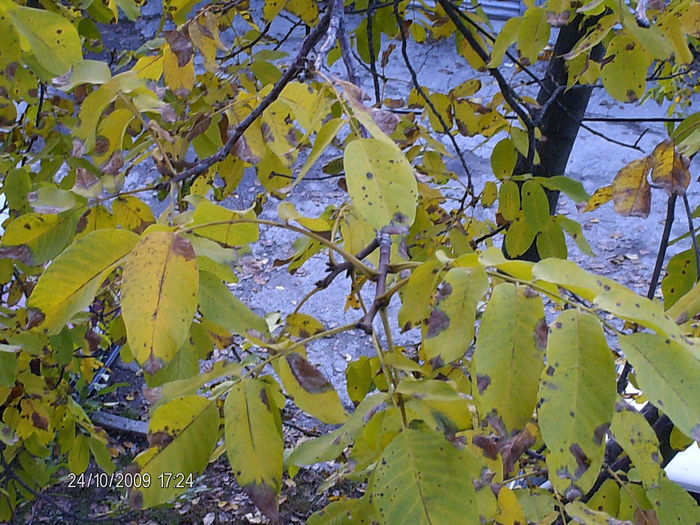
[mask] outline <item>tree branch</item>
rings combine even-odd
[[[192,167],[181,172],[166,183],[172,184],[196,177],[207,171],[213,165],[224,160],[232,151],[237,141],[242,137],[245,132],[279,96],[286,86],[303,68],[309,54],[327,31],[334,11],[334,2],[329,2],[327,9],[317,26],[312,30],[302,43],[301,48],[294,61],[277,82],[269,93],[251,113],[237,125],[223,147],[216,153],[195,163]]]

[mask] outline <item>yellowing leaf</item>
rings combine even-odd
[[[564,55],[565,59],[570,60],[583,53],[587,52],[601,42],[603,38],[607,35],[614,24],[618,22],[619,18],[616,14],[608,14],[610,15],[603,16],[596,24],[574,47],[571,51]]]
[[[193,225],[201,225],[211,223],[224,223],[210,226],[200,227],[193,230],[194,234],[213,240],[227,246],[235,247],[247,245],[258,240],[259,236],[259,226],[254,223],[225,223],[242,219],[256,219],[255,214],[253,210],[238,211],[230,210],[222,206],[204,200],[197,205],[193,215]]]
[[[2,4],[19,34],[22,49],[32,55],[27,60],[33,68],[37,74],[46,80],[66,73],[72,65],[82,60],[82,45],[76,28],[66,18],[48,10],[20,6],[10,1],[3,1]]]
[[[410,226],[414,221],[417,202],[417,184],[411,165],[398,148],[390,146],[378,139],[358,139],[350,143],[345,150],[344,161],[348,190],[356,210],[377,230],[391,224]]]
[[[444,265],[440,262],[436,260],[430,260],[423,263],[414,269],[410,276],[407,284],[401,291],[402,306],[399,312],[398,317],[399,324],[403,331],[409,330],[414,327],[420,326],[428,317],[430,313],[430,301],[431,295],[440,277],[440,272]]]
[[[153,414],[149,426],[149,448],[137,456],[129,468],[130,472],[150,476],[151,484],[136,485],[130,489],[129,500],[133,508],[148,508],[170,501],[194,484],[195,477],[205,469],[219,437],[219,415],[216,406],[211,400],[195,395],[187,395],[175,399],[158,407]]]
[[[427,525],[441,523],[453,525],[472,525],[480,522],[471,471],[475,469],[477,479],[480,468],[474,456],[466,450],[459,450],[445,440],[440,433],[405,429],[394,439],[384,451],[370,481],[371,495],[381,525],[391,525],[399,523],[409,523],[413,525]]]
[[[685,193],[692,177],[689,170],[689,160],[677,153],[673,140],[667,139],[656,146],[649,158],[651,166],[652,182],[662,187],[668,195],[681,195]]]
[[[541,7],[530,7],[522,18],[518,39],[518,46],[521,53],[532,65],[536,62],[539,54],[547,43],[548,43],[551,29],[546,17],[546,10]]]
[[[661,466],[662,458],[659,448],[659,441],[654,431],[643,415],[634,409],[623,400],[619,400],[615,408],[615,412],[612,421],[611,431],[616,440],[628,454],[634,466],[639,473],[643,484],[647,488],[658,485],[663,476],[663,472]]]
[[[628,216],[645,218],[649,215],[651,204],[651,188],[646,177],[650,167],[647,158],[632,161],[620,170],[617,174],[613,182],[612,187],[613,198],[616,212],[624,216]]]
[[[152,211],[148,205],[136,197],[127,195],[117,197],[113,204],[113,211],[118,224],[124,228],[140,233],[144,231],[147,227],[155,222],[155,218]]]
[[[129,344],[133,354],[146,371],[152,374],[158,371],[173,358],[188,336],[189,328],[197,306],[199,278],[194,250],[186,238],[168,231],[153,231],[145,235],[125,261],[122,282],[122,311]]]
[[[657,334],[645,333],[636,333],[631,335],[626,335],[619,338],[622,350],[634,368],[639,386],[652,403],[669,416],[675,425],[688,436],[695,440],[700,440],[700,405],[697,401],[700,397],[700,385],[697,380],[700,369],[700,360],[696,350],[680,339]]]
[[[646,89],[646,79],[652,58],[635,37],[623,29],[609,43],[606,56],[603,60],[601,74],[604,86],[613,97],[624,102],[636,102],[641,98]]]
[[[245,336],[251,334],[268,334],[268,329],[265,320],[256,314],[234,295],[232,291],[215,275],[205,271],[200,273],[199,299],[201,311],[206,319],[217,324],[228,331]]]
[[[474,385],[479,403],[481,419],[490,416],[500,420],[508,432],[522,429],[532,416],[535,408],[540,374],[544,366],[544,349],[546,345],[547,327],[544,317],[544,309],[541,297],[527,288],[503,282],[495,288],[483,315],[473,359]]]
[[[121,259],[129,253],[139,239],[136,235],[125,230],[103,229],[91,233],[76,241],[58,256],[41,276],[28,301],[28,306],[40,310],[44,317],[42,323],[37,327],[51,334],[58,333],[75,314],[86,309],[93,300],[100,285]]]
[[[586,206],[583,211],[586,212],[594,211],[596,209],[610,201],[613,197],[613,189],[612,185],[608,185],[597,189],[588,201]]]
[[[436,363],[448,363],[456,361],[462,358],[473,339],[477,302],[482,298],[488,287],[488,279],[484,270],[480,267],[452,268],[434,293],[429,316],[422,324],[423,348],[425,359],[430,361],[440,359]]]
[[[572,261],[549,258],[539,262],[534,265],[532,272],[533,278],[556,284],[567,289],[591,302],[598,295],[615,290],[628,290],[627,288],[611,279],[585,271]]]
[[[229,392],[224,405],[225,431],[225,440],[227,456],[238,483],[258,507],[271,519],[276,520],[278,516],[277,496],[280,490],[282,481],[284,444],[279,410],[269,392],[269,387],[265,382],[254,379],[243,378]]]
[[[26,246],[31,250],[32,264],[43,264],[57,255],[72,240],[77,217],[73,212],[65,212],[57,215],[49,214],[27,213],[18,217],[8,224],[1,240],[2,246]]]
[[[347,419],[347,414],[340,401],[338,394],[329,381],[312,365],[300,354],[292,351],[276,361],[276,369],[288,394],[292,397],[299,408],[322,421],[329,424],[341,424]]]
[[[195,72],[194,60],[191,60],[182,66],[179,66],[178,57],[171,49],[169,45],[165,45],[163,49],[163,68],[166,84],[173,92],[182,91],[187,92],[191,91],[194,86]]]
[[[603,461],[606,434],[610,425],[616,392],[614,361],[599,321],[590,315],[574,310],[566,310],[552,323],[547,345],[547,366],[541,375],[539,394],[540,398],[539,421],[542,437],[549,450],[547,461],[550,481],[559,492],[585,493],[593,486]]]
[[[522,21],[522,17],[515,17],[508,20],[499,32],[491,52],[491,58],[488,64],[488,67],[493,68],[500,66],[507,50],[518,38]]]

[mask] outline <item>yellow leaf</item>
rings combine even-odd
[[[296,352],[291,352],[276,361],[275,366],[287,392],[301,409],[322,421],[329,424],[340,424],[345,422],[347,415],[337,392],[321,372],[307,361],[302,355]]]
[[[344,160],[348,190],[354,205],[359,213],[377,230],[392,223],[410,226],[415,218],[417,198],[417,183],[411,165],[403,154],[395,145],[391,146],[379,140],[371,138],[355,140],[348,145],[345,151]]]
[[[155,218],[152,211],[148,205],[136,197],[127,195],[125,196],[120,196],[113,202],[113,211],[118,224],[124,228],[140,233],[144,231],[149,225],[155,223]]]
[[[179,66],[177,55],[171,50],[170,46],[166,44],[163,49],[163,67],[166,85],[174,92],[181,90],[188,92],[191,91],[194,86],[195,71],[194,60],[191,60],[182,67]]]
[[[681,195],[685,193],[690,182],[691,178],[689,170],[689,160],[677,153],[673,139],[667,139],[656,146],[649,158],[651,164],[652,182],[659,185],[666,191],[668,195]]]
[[[584,208],[584,212],[589,212],[594,210],[605,204],[610,201],[613,197],[613,189],[612,185],[608,185],[597,189],[588,201],[586,207]]]
[[[197,306],[199,278],[195,254],[189,240],[172,232],[164,231],[153,231],[146,234],[125,261],[122,285],[122,310],[129,344],[134,355],[148,373],[154,374],[173,358],[188,336],[189,328]]]
[[[539,54],[548,42],[551,30],[550,26],[547,20],[545,8],[539,7],[531,7],[526,12],[522,19],[519,32],[518,41],[518,47],[522,55],[532,64],[536,62]]]
[[[120,260],[129,253],[138,240],[137,235],[124,230],[104,229],[89,234],[73,243],[44,271],[30,297],[27,305],[42,312],[44,319],[38,328],[46,331],[51,334],[58,333],[75,314],[87,308],[92,301],[100,285]]]
[[[622,30],[611,40],[607,50],[607,54],[602,63],[601,74],[604,86],[611,95],[618,100],[625,102],[637,102],[646,91],[646,79],[652,60],[651,56],[631,33]]]
[[[616,212],[624,216],[628,216],[645,218],[649,215],[651,203],[651,188],[647,180],[647,175],[650,166],[647,158],[643,158],[631,162],[621,169],[616,176],[612,185],[612,193]]]

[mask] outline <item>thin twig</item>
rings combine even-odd
[[[375,105],[380,103],[381,97],[378,74],[376,66],[376,60],[377,56],[375,48],[374,36],[373,34],[374,12],[375,0],[369,0],[367,15],[367,27],[368,49],[370,57],[370,61],[369,65],[372,76],[375,96]],[[381,47],[381,41],[380,43],[380,49]]]
[[[527,130],[528,140],[528,151],[526,159],[526,171],[531,172],[534,165],[535,149],[536,144],[535,135],[535,125],[528,111],[528,107],[521,98],[510,85],[498,68],[492,67],[488,69],[489,74],[497,81],[500,90],[505,100],[508,104],[518,116],[525,126]],[[474,36],[464,24],[460,16],[460,12],[456,8],[449,0],[438,0],[443,9],[470,46],[486,65],[491,59],[488,54],[477,41]]]
[[[691,211],[687,195],[686,193],[683,193],[683,200],[686,213],[689,230],[692,241],[693,249],[695,254],[696,270],[696,280],[700,280],[700,249],[699,249],[696,236],[693,234],[694,228],[692,216],[692,211]]]
[[[467,179],[467,191],[470,195],[474,195],[472,176],[463,154],[450,130],[450,128],[438,110],[421,85],[418,80],[417,74],[411,63],[407,47],[407,36],[404,21],[399,11],[398,0],[394,0],[394,14],[400,31],[401,41],[401,51],[404,62],[410,74],[413,85],[440,123],[443,128],[443,132],[448,136],[459,158]]]

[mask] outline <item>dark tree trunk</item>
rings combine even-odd
[[[536,146],[541,162],[532,169],[534,176],[548,177],[565,174],[566,167],[580,127],[580,123],[585,114],[593,88],[589,86],[578,85],[566,91],[559,89],[567,85],[568,76],[566,62],[561,56],[572,50],[575,45],[586,33],[591,26],[597,22],[597,18],[588,20],[582,25],[577,17],[573,22],[560,29],[555,45],[554,52],[537,98],[537,103],[545,109],[541,119],[540,128],[542,135]],[[533,261],[541,259],[534,242],[529,249],[518,258]],[[555,213],[560,192],[547,191],[550,207],[550,215]],[[604,52],[603,47],[599,45],[591,52],[591,58],[596,61],[601,60]],[[525,159],[521,157],[515,173],[525,173],[530,171],[525,164]],[[560,90],[554,99],[550,100],[552,95]]]

